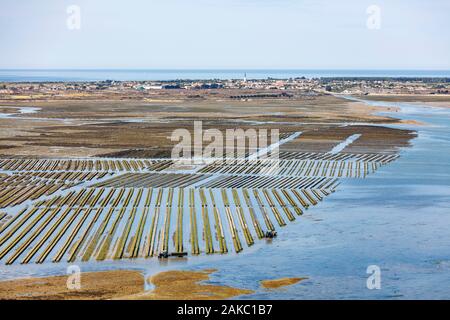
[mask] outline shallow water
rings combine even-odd
[[[311,279],[279,292],[261,292],[251,297],[256,298],[340,298],[450,298],[448,286],[450,278],[450,236],[450,204],[448,200],[450,195],[450,109],[431,108],[401,103],[373,103],[381,106],[396,105],[402,109],[393,116],[425,122],[430,126],[414,127],[420,135],[412,141],[413,147],[402,149],[400,158],[393,163],[380,169],[377,173],[364,180],[346,180],[336,193],[331,196],[308,216],[281,235],[276,253],[263,253],[269,257],[267,261],[276,273],[258,270],[258,277],[297,276],[306,276]],[[381,267],[381,290],[370,290],[366,288],[367,267],[373,264]]]
[[[450,298],[450,251],[450,122],[450,109],[426,107],[414,104],[369,102],[381,106],[398,106],[401,111],[387,114],[395,117],[426,122],[426,126],[404,126],[418,130],[418,137],[412,141],[412,147],[402,149],[400,158],[391,164],[382,167],[374,174],[365,179],[342,179],[342,184],[337,191],[316,207],[307,211],[303,217],[278,232],[278,238],[268,243],[261,242],[240,254],[205,256],[160,262],[156,259],[129,261],[107,261],[100,263],[79,263],[82,271],[113,269],[138,269],[150,274],[161,270],[185,268],[190,269],[216,268],[220,271],[211,275],[213,283],[257,290],[254,294],[239,298],[278,299],[385,299]],[[65,274],[67,264],[55,264],[47,263],[43,265],[28,265],[0,266],[0,279],[33,275]],[[275,290],[260,289],[259,281],[281,277],[309,277],[292,286]],[[367,275],[366,270],[369,265],[378,265],[381,269],[381,290],[369,290],[366,286]]]
[[[212,278],[220,283],[256,289],[256,293],[242,298],[279,299],[387,299],[450,298],[450,251],[450,113],[450,109],[427,107],[402,103],[372,103],[381,106],[397,106],[402,110],[390,116],[426,122],[427,126],[410,126],[418,131],[418,137],[412,141],[412,147],[401,149],[401,158],[363,180],[346,179],[337,191],[295,223],[281,230],[278,238],[270,245],[262,246],[255,251],[239,258],[199,264],[198,268],[214,267],[221,270]],[[258,281],[263,279],[304,276],[310,279],[280,290],[260,290]],[[366,271],[369,265],[378,265],[381,269],[381,290],[369,290],[366,285],[368,275]]]

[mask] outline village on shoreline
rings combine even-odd
[[[346,77],[312,78],[299,77],[286,79],[247,79],[245,75],[242,79],[236,79],[222,80],[218,79],[204,80],[141,81],[125,81],[107,80],[103,81],[69,82],[6,82],[0,83],[0,100],[7,100],[75,98],[85,98],[91,95],[96,97],[107,96],[111,99],[125,95],[130,99],[148,98],[161,96],[191,99],[214,98],[226,98],[242,100],[251,99],[282,99],[321,94],[327,93],[353,95],[420,95],[449,96],[450,78],[404,77]]]

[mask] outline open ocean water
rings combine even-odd
[[[281,79],[300,77],[312,78],[329,77],[450,77],[450,70],[312,70],[301,70],[297,69],[289,70],[262,69],[258,70],[252,69],[247,70],[241,69],[213,70],[215,69],[183,70],[137,70],[117,69],[113,70],[109,69],[63,70],[34,70],[0,69],[0,82],[53,82],[60,81],[64,82],[77,81],[100,81],[109,80],[124,81],[165,80],[188,79],[198,80],[213,79],[242,79],[246,73],[248,79],[265,79],[269,77]]]

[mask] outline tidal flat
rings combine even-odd
[[[68,261],[5,265],[3,259],[0,268],[3,286],[9,280],[27,277],[33,278],[51,276],[60,276],[58,283],[65,284],[67,266],[76,263],[83,272],[129,270],[132,281],[123,284],[125,294],[105,288],[98,298],[105,299],[141,296],[146,278],[172,270],[176,272],[193,271],[196,278],[209,279],[210,285],[244,290],[245,294],[226,296],[230,298],[291,299],[320,298],[448,298],[447,288],[442,284],[449,283],[447,237],[450,226],[448,216],[449,176],[449,135],[450,117],[448,109],[431,107],[424,103],[350,101],[344,98],[325,96],[312,101],[262,101],[202,103],[206,110],[186,113],[184,106],[172,109],[181,111],[179,120],[176,113],[149,112],[159,107],[138,104],[135,111],[129,101],[126,108],[119,102],[92,103],[93,107],[75,108],[88,102],[32,102],[33,106],[40,108],[38,112],[0,119],[0,125],[9,130],[2,130],[3,158],[8,167],[13,154],[29,162],[38,159],[71,159],[76,156],[86,158],[100,155],[104,158],[134,160],[164,156],[169,150],[164,141],[171,130],[187,119],[203,119],[209,126],[220,124],[224,128],[239,114],[247,113],[243,120],[247,128],[270,119],[267,128],[283,126],[284,133],[303,132],[299,137],[281,146],[281,151],[293,155],[326,153],[354,134],[361,135],[340,152],[346,154],[364,154],[399,155],[391,164],[377,168],[377,173],[363,179],[342,178],[338,191],[326,196],[327,200],[303,209],[302,215],[279,229],[277,238],[257,241],[240,252],[205,255],[206,246],[200,245],[200,255],[165,260],[138,258],[110,259],[106,256],[104,261]],[[126,255],[140,229],[128,228],[125,219],[119,225],[117,241],[107,240],[114,245],[114,253],[122,253],[115,248],[124,248]],[[309,278],[280,290],[262,290],[260,281],[280,278]],[[372,264],[381,268],[382,286],[380,290],[368,290],[366,269]],[[283,199],[277,211],[285,215],[285,207],[294,212],[294,208],[280,189],[267,198]],[[45,295],[61,298],[73,296],[62,289],[56,294],[41,292],[34,295],[23,291],[22,295],[42,299]],[[36,242],[28,241],[41,257],[48,243],[42,241],[42,251],[37,237]],[[66,223],[54,226],[65,243],[70,240],[62,231]],[[252,194],[249,208],[258,208],[258,201]],[[23,255],[15,255],[21,260],[27,256],[24,244],[19,242]],[[230,115],[219,121],[215,109]],[[1,210],[11,217],[18,212],[7,208]],[[247,238],[243,229],[238,231],[242,241]],[[215,234],[212,240],[215,248],[220,248]],[[304,172],[314,174],[316,169],[306,167]],[[70,119],[70,124],[50,119]],[[51,227],[41,229],[51,237]],[[110,108],[107,119],[101,108]],[[125,118],[138,118],[139,122],[125,121]],[[281,115],[276,105],[285,105]],[[225,209],[220,208],[222,217],[226,221]],[[51,256],[62,248],[55,246]],[[233,214],[238,213],[237,207],[231,206]],[[239,191],[242,204],[246,196]],[[233,249],[231,239],[227,238],[227,244]],[[246,207],[246,219],[252,221]],[[14,114],[13,107],[4,113]],[[210,269],[218,269],[213,273],[204,273]],[[266,193],[262,192],[258,195],[265,199]],[[28,117],[36,117],[36,121],[29,121]],[[317,169],[318,176],[324,167]],[[2,174],[12,174],[6,169]]]

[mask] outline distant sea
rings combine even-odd
[[[450,77],[450,70],[341,70],[285,69],[281,70],[271,69],[251,69],[247,70],[243,69],[204,69],[190,70],[184,69],[180,70],[172,69],[168,70],[146,69],[77,69],[54,69],[50,70],[38,69],[31,70],[19,69],[2,69],[0,72],[0,82],[54,82],[89,81],[93,81],[112,80],[121,81],[166,80],[189,79],[194,80],[217,79],[242,79],[246,73],[247,79],[265,79],[269,77],[273,78],[282,79],[301,77],[311,78],[332,77]]]

